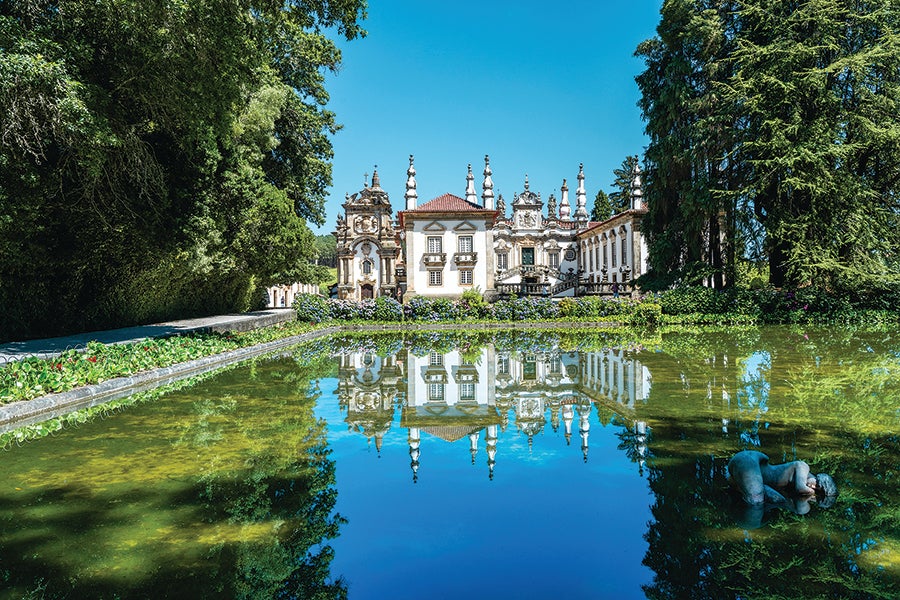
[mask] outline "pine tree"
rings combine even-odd
[[[625,158],[619,168],[612,170],[615,178],[612,184],[617,190],[609,195],[609,200],[614,214],[628,210],[631,206],[631,187],[634,175],[635,168],[639,163],[639,159],[637,155],[633,155]]]
[[[610,218],[614,213],[614,211],[608,195],[603,190],[599,190],[595,197],[594,203],[590,217],[591,221],[604,221]]]
[[[899,241],[896,225],[897,155],[900,61],[898,57],[900,22],[890,0],[861,3],[838,0],[818,0],[797,5],[775,5],[757,0],[741,9],[742,42],[734,57],[741,70],[731,85],[735,101],[745,109],[742,143],[750,166],[744,186],[766,231],[771,284],[778,286],[811,283],[830,288],[866,283],[878,285],[898,278],[896,259],[892,257]]]
[[[770,282],[776,286],[796,286],[810,283],[830,289],[891,286],[900,282],[898,203],[900,168],[900,16],[892,0],[811,0],[801,3],[782,3],[769,0],[665,0],[656,37],[641,44],[637,51],[647,67],[636,79],[643,95],[640,103],[650,141],[646,152],[645,195],[651,212],[646,219],[652,269],[663,280],[702,281],[718,287],[734,280],[736,249],[748,254],[758,251],[769,263]]]

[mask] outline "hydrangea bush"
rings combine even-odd
[[[402,321],[404,317],[404,312],[403,305],[395,299],[387,297],[378,297],[375,301],[374,314],[375,320],[391,322]]]
[[[331,311],[328,300],[322,296],[311,294],[300,294],[296,296],[292,306],[296,312],[298,321],[310,323],[320,323],[328,320],[331,316]]]

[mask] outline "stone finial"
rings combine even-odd
[[[475,191],[474,182],[474,177],[471,164],[469,164],[468,167],[466,191],[466,201],[471,202],[469,203],[477,204],[477,196]]]
[[[506,209],[505,202],[503,198],[502,194],[498,194],[497,205],[496,209],[497,209],[500,218],[505,218]]]
[[[636,163],[632,175],[631,190],[632,208],[638,210],[642,208],[643,202],[643,195],[640,165]]]
[[[586,207],[586,193],[584,185],[584,180],[583,163],[579,164],[578,185],[576,192],[576,208],[574,216],[577,221],[587,221],[589,217]]]
[[[563,221],[569,221],[571,218],[571,207],[569,201],[569,189],[567,185],[567,181],[564,177],[561,188],[561,197],[559,209],[559,218]]]
[[[373,170],[372,181],[372,188],[380,188],[380,182],[377,171],[377,165],[375,165]]]
[[[406,210],[415,210],[417,203],[417,192],[416,188],[417,184],[415,179],[416,171],[414,165],[414,158],[412,153],[409,158],[409,167],[407,171],[407,177],[405,198],[406,202]]]
[[[527,191],[529,190],[529,182],[527,172],[525,175],[524,188],[524,190]]]
[[[483,174],[484,174],[482,199],[484,208],[490,210],[494,210],[494,194],[493,190],[492,173],[489,162],[489,156],[485,154],[485,166]]]

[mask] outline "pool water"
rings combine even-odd
[[[584,332],[420,334],[333,338],[307,344],[281,356],[253,361],[164,396],[0,453],[0,598],[450,598],[547,598],[562,594],[577,598],[900,598],[900,336],[889,331],[777,328],[635,334]],[[841,492],[835,502],[813,502],[804,515],[780,508],[760,514],[744,509],[724,478],[729,456],[745,448],[766,452],[775,463],[802,458],[817,472],[831,472]]]

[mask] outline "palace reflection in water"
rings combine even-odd
[[[589,459],[591,414],[603,410],[619,415],[630,431],[628,452],[643,470],[647,448],[647,423],[635,417],[634,407],[647,402],[651,385],[650,372],[634,354],[622,348],[588,352],[567,352],[555,349],[528,352],[498,350],[491,343],[469,354],[459,349],[416,355],[405,349],[385,358],[371,351],[340,353],[337,396],[349,427],[365,436],[380,453],[387,432],[394,424],[395,411],[400,410],[400,427],[407,431],[412,478],[416,481],[422,458],[423,434],[452,443],[468,437],[472,465],[483,450],[489,477],[493,478],[498,456],[499,432],[513,427],[525,436],[530,450],[548,422],[554,432],[562,431],[567,444],[578,443],[585,462]]]
[[[348,485],[367,490],[360,500],[344,499],[367,523],[385,517],[364,512],[367,505],[384,506],[412,494],[426,501],[433,514],[454,514],[450,523],[415,525],[417,535],[442,549],[464,546],[458,557],[476,553],[478,535],[487,522],[504,539],[525,535],[516,547],[553,547],[556,531],[532,531],[544,521],[536,511],[522,530],[500,517],[483,521],[454,509],[473,496],[501,503],[517,495],[582,511],[572,518],[593,534],[580,539],[585,556],[607,553],[607,560],[633,568],[629,575],[647,598],[825,597],[829,585],[840,590],[827,597],[896,598],[900,583],[896,464],[899,453],[897,398],[900,393],[900,345],[893,334],[772,328],[734,331],[663,334],[642,346],[606,333],[408,335],[387,340],[351,338],[337,341],[338,380],[336,416],[360,435],[333,441],[337,449],[369,444],[387,459],[376,467],[367,455],[349,451],[341,455]],[[750,520],[725,479],[725,464],[736,451],[750,448],[762,450],[777,463],[802,458],[821,472],[833,472],[841,493],[835,505],[816,505],[807,515],[772,507],[761,519]],[[409,534],[402,514],[378,531],[382,537],[395,530]],[[474,478],[458,470],[457,452],[480,473]],[[351,566],[360,574],[370,555],[366,549]],[[404,462],[412,481],[422,480],[413,493],[405,485]],[[640,552],[641,558],[620,561],[619,554]],[[521,578],[521,568],[511,564],[506,572]],[[379,536],[365,529],[365,540]],[[441,585],[454,585],[449,575]]]

